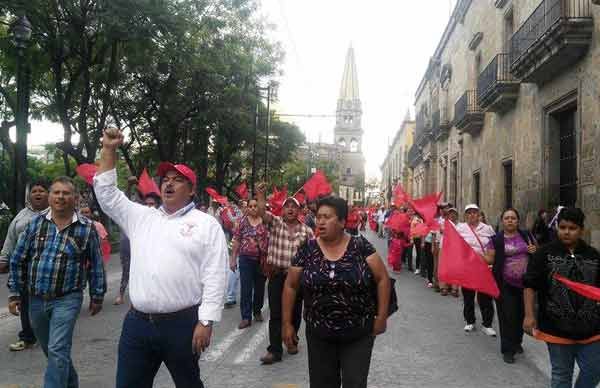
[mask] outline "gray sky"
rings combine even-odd
[[[280,113],[297,114],[334,114],[340,86],[346,52],[350,44],[354,45],[363,111],[363,149],[367,162],[366,171],[368,177],[379,176],[379,167],[384,158],[388,140],[393,138],[409,106],[413,112],[414,94],[444,29],[456,0],[261,0],[263,15],[276,26],[272,33],[273,38],[282,42],[286,52],[277,108]],[[335,118],[288,119],[298,124],[309,140],[332,142]],[[33,122],[30,144],[40,144],[61,140],[61,129],[57,124]]]

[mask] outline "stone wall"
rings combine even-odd
[[[473,174],[477,172],[481,175],[480,205],[486,212],[491,223],[496,224],[506,202],[505,189],[504,163],[513,162],[513,204],[524,216],[527,226],[531,225],[538,209],[550,207],[557,198],[556,186],[558,165],[550,160],[554,151],[551,139],[556,137],[556,129],[552,127],[551,112],[569,104],[577,104],[576,122],[578,193],[577,205],[583,209],[587,217],[587,238],[600,248],[600,157],[599,153],[600,140],[600,6],[592,5],[594,21],[593,34],[590,46],[583,58],[544,84],[521,83],[518,98],[515,105],[504,113],[486,112],[482,130],[473,134],[463,133],[452,126],[447,136],[440,139],[430,139],[422,152],[432,155],[431,166],[436,166],[437,172],[431,178],[435,181],[427,189],[446,191],[445,199],[452,200],[453,185],[450,166],[453,159],[457,161],[459,170],[457,207],[474,201]],[[506,50],[505,17],[513,12],[515,32],[539,4],[540,0],[509,1],[502,9],[495,8],[493,1],[472,1],[462,24],[456,20],[449,22],[454,25],[449,38],[435,53],[440,66],[449,65],[452,70],[452,79],[442,87],[438,78],[431,76],[425,80],[430,90],[439,89],[439,105],[450,109],[450,117],[454,119],[454,104],[466,90],[475,89],[479,74],[496,55]],[[417,109],[431,97],[425,86],[414,103]],[[415,186],[422,183],[416,181],[425,169],[425,162],[415,168]],[[477,33],[482,34],[479,44],[473,45]],[[447,167],[444,187],[444,172],[443,165]]]

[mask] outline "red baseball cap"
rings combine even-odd
[[[170,162],[161,162],[158,167],[157,174],[161,178],[165,176],[167,172],[171,171],[175,171],[189,180],[192,184],[195,189],[197,183],[197,179],[196,175],[192,169],[187,166],[183,164],[174,164]]]

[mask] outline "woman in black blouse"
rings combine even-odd
[[[339,198],[329,197],[319,201],[316,220],[319,237],[304,244],[293,260],[286,279],[283,296],[283,339],[288,347],[298,344],[292,320],[292,311],[298,288],[302,285],[304,300],[310,383],[310,388],[338,388],[343,384],[343,388],[366,388],[372,350],[375,336],[385,332],[390,292],[390,281],[383,262],[371,244],[363,236],[351,236],[343,233],[348,210],[346,202]]]

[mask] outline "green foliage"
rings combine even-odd
[[[266,110],[263,86],[278,74],[283,55],[280,45],[267,39],[268,24],[259,14],[255,0],[160,0],[79,1],[15,0],[0,3],[0,43],[0,94],[9,102],[14,99],[16,51],[5,28],[17,12],[25,12],[33,27],[32,41],[27,51],[27,60],[31,67],[32,87],[32,114],[61,123],[65,137],[57,146],[57,158],[41,166],[34,163],[31,174],[73,174],[76,164],[93,162],[97,154],[102,130],[111,123],[125,129],[127,140],[121,152],[130,171],[122,171],[120,177],[124,179],[131,173],[138,175],[145,166],[152,172],[161,159],[190,164],[198,172],[201,191],[208,183],[219,190],[237,184],[252,164],[252,150],[256,141],[256,166],[263,166],[265,157],[264,146],[266,122]],[[269,148],[269,170],[276,171],[292,158],[293,152],[303,139],[295,125],[273,120]],[[0,139],[8,150],[12,145],[0,130]],[[256,135],[254,128],[257,105],[260,116]],[[11,120],[14,114],[8,109],[1,118]]]

